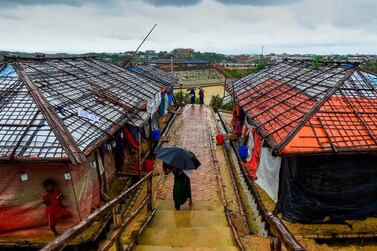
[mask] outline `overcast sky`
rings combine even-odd
[[[0,0],[0,50],[39,52],[118,52],[134,50],[153,25],[157,23],[156,29],[141,49],[165,50],[169,51],[175,48],[188,47],[197,50],[219,52],[228,54],[243,53],[260,53],[263,43],[266,53],[313,53],[322,54],[337,53],[341,54],[354,53],[377,54],[377,0],[237,0],[84,0]]]

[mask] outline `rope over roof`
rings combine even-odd
[[[377,76],[360,68],[358,64],[338,62],[328,62],[313,66],[310,61],[285,60],[277,65],[273,65],[259,73],[250,75],[226,86],[227,91],[236,98],[237,102],[244,110],[250,123],[254,125],[273,149],[276,154],[301,154],[342,153],[377,152]]]
[[[121,67],[89,57],[71,58],[7,58],[8,62],[0,67],[0,160],[69,160],[73,163],[80,163],[86,160],[86,156],[100,144],[114,135],[117,130],[130,121],[137,123],[137,119],[145,119],[145,112],[140,111],[141,107],[145,107],[146,103],[151,102],[160,91],[161,84],[133,73]]]

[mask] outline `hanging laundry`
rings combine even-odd
[[[169,91],[168,93],[168,97],[167,95],[168,99],[168,106],[169,108],[172,104],[172,101],[173,97],[171,93]]]
[[[166,105],[165,103],[164,115],[167,114],[168,110],[168,105],[169,107],[168,102],[168,96],[165,92],[164,98]]]
[[[233,133],[240,137],[242,135],[243,119],[242,121],[241,117],[234,116],[232,120],[233,129]]]
[[[121,136],[119,132],[115,137],[115,146],[114,150],[115,154],[114,156],[117,169],[120,170],[123,168],[124,164],[124,155],[123,153],[125,148],[124,141]]]
[[[147,108],[146,108],[148,113],[151,114],[155,113],[158,109],[161,102],[161,93],[159,92],[155,95],[154,99],[150,99],[147,104]]]
[[[233,133],[237,135],[237,136],[241,136],[242,135],[243,121],[244,119],[242,114],[241,109],[239,105],[236,105],[233,109],[233,115],[231,123],[233,127]]]
[[[165,112],[164,114],[165,110],[165,95],[161,93],[161,100],[159,112],[160,116],[164,116]]]
[[[263,139],[257,131],[256,128],[253,128],[252,133],[253,131],[254,147],[252,153],[252,155],[250,161],[244,164],[244,166],[249,172],[250,177],[254,180],[257,180],[257,177],[256,173],[260,158],[260,154],[261,152]]]
[[[79,108],[81,107],[77,108],[77,115],[80,117],[86,118],[90,120],[95,122],[99,122],[100,118],[99,117],[95,115],[85,111],[81,108]]]
[[[153,112],[152,119],[152,130],[159,130],[160,126],[159,120],[159,116],[157,112],[155,112],[154,114]]]
[[[145,136],[145,138],[149,139],[150,137],[151,128],[149,123],[145,123],[143,129]]]
[[[132,147],[133,149],[138,150],[139,150],[139,145],[138,141],[134,138],[132,134],[128,129],[129,128],[125,127],[123,129],[123,136],[126,141],[127,141],[128,145]]]

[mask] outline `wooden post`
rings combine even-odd
[[[138,154],[138,164],[139,178],[141,178],[141,152],[142,148],[141,137],[141,129],[142,128],[138,127],[138,141],[139,145]]]
[[[226,85],[227,77],[225,76],[224,84],[223,97],[221,99],[221,111],[223,111],[223,102],[225,97],[226,89]]]
[[[182,88],[182,84],[178,84],[180,85],[180,104],[182,107],[183,103],[183,97]]]
[[[270,238],[270,249],[273,251],[281,251],[281,242],[279,238],[274,236]]]
[[[150,128],[149,133],[150,137],[149,138],[149,147],[150,151],[152,151],[153,145],[152,130],[153,130],[152,127],[152,114],[150,114],[149,121],[149,130]]]
[[[112,208],[113,220],[114,229],[116,229],[120,227],[121,225],[121,217],[119,205],[116,205],[116,206]],[[121,250],[120,245],[119,239],[118,239],[114,241],[114,245],[116,251]]]

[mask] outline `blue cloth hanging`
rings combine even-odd
[[[172,103],[172,96],[169,92],[168,94],[168,107],[170,107]]]
[[[159,110],[160,116],[164,116],[165,112],[165,96],[162,92],[161,97],[160,109]]]

